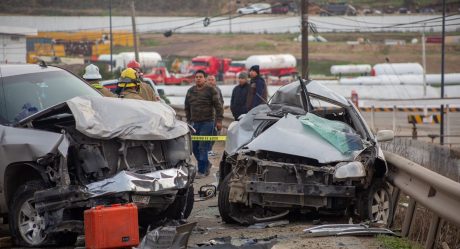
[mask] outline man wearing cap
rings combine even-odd
[[[100,92],[103,96],[108,97],[115,97],[115,95],[108,89],[103,87],[99,82],[102,78],[101,74],[99,73],[99,69],[96,65],[92,64],[90,64],[85,68],[85,72],[83,76],[83,80],[84,79],[95,89]]]
[[[258,65],[253,65],[249,70],[249,77],[251,78],[250,83],[250,87],[248,97],[248,104],[247,102],[248,111],[261,104],[263,104],[267,102],[267,87],[265,81],[260,75],[260,70]]]
[[[239,120],[238,119],[242,114],[246,114],[248,111],[248,96],[250,85],[249,87],[248,80],[248,74],[245,72],[241,72],[238,77],[238,85],[234,87],[231,98],[231,102],[230,107],[232,114],[235,120]]]
[[[223,107],[218,94],[215,88],[206,84],[206,73],[200,69],[195,72],[195,85],[190,88],[187,92],[184,103],[187,122],[192,125],[195,131],[195,135],[210,136],[213,132],[215,126],[220,131],[222,127],[223,111]],[[198,173],[196,178],[203,178],[209,173],[209,164],[208,153],[210,149],[210,142],[206,141],[193,141],[192,145],[193,149],[193,153],[198,163]]]

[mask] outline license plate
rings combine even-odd
[[[138,195],[134,195],[133,194],[132,199],[134,203],[145,204],[145,205],[149,204],[150,198],[150,196]]]

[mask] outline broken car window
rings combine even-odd
[[[363,144],[360,137],[350,126],[345,123],[338,121],[330,120],[323,118],[311,113],[307,113],[306,115],[299,118],[299,121],[306,127],[312,130],[318,134],[332,145],[343,154],[348,153],[352,151],[361,150],[363,149]]]
[[[10,76],[4,78],[4,88],[6,112],[6,119],[10,122],[17,122],[37,112],[77,96],[95,96],[100,95],[88,85],[82,83],[80,79],[64,71],[57,71],[55,72],[47,72]]]

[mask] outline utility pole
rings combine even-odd
[[[423,72],[423,96],[426,97],[427,84],[426,81],[426,50],[425,43],[426,45],[425,31],[425,27],[426,23],[425,22],[423,26],[422,39],[422,54]]]
[[[229,0],[229,33],[232,34],[232,0]]]
[[[112,0],[110,0],[109,3],[109,10],[110,34],[110,70],[113,75],[113,41],[112,24]]]
[[[308,75],[308,26],[308,0],[301,0],[301,51],[302,55],[301,64],[301,70],[302,76],[303,78],[308,80],[309,76]]]
[[[139,53],[137,41],[136,23],[135,22],[135,4],[134,0],[131,1],[132,17],[132,24],[133,38],[133,42],[135,53],[135,60],[139,62]]]
[[[444,99],[444,79],[445,59],[445,25],[446,5],[445,0],[442,1],[443,5],[442,26],[442,36],[441,67],[441,99]],[[441,104],[441,109],[440,107],[441,112],[440,129],[440,144],[443,145],[444,143],[444,104]]]

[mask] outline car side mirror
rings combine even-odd
[[[393,130],[381,130],[377,132],[376,136],[376,140],[379,142],[392,141],[394,138],[394,134]]]

